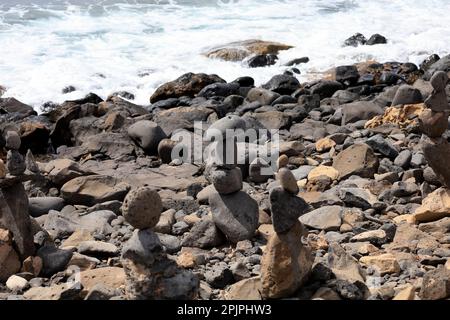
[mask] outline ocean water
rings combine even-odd
[[[254,77],[258,85],[285,70],[281,65],[291,59],[306,56],[310,57],[310,62],[300,66],[299,80],[304,81],[333,66],[373,59],[380,61],[409,61],[417,64],[433,52],[442,55],[450,53],[450,25],[448,17],[450,1],[446,0],[216,0],[108,0],[97,1],[76,0],[0,0],[0,84],[7,88],[6,96],[12,96],[39,109],[40,105],[47,101],[60,102],[81,97],[90,91],[105,97],[114,91],[125,90],[134,93],[138,104],[149,104],[149,97],[160,84],[174,79],[186,72],[216,73],[229,82],[237,77],[247,75]],[[296,47],[280,53],[277,65],[263,68],[249,69],[241,64],[208,59],[200,54],[209,48],[224,43],[247,39],[257,39],[279,41]],[[388,37],[388,44],[372,46],[342,47],[342,41],[359,31],[368,37],[375,32]],[[77,91],[63,95],[61,89],[71,84]]]

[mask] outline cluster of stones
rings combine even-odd
[[[125,290],[126,298],[132,300],[177,299],[192,299],[196,298],[199,286],[199,280],[192,272],[178,268],[176,262],[168,258],[164,248],[157,234],[152,230],[157,224],[161,216],[162,206],[161,198],[156,190],[145,186],[129,191],[122,205],[122,212],[124,219],[135,228],[132,236],[124,246],[122,250],[121,260],[126,276],[126,286]]]
[[[291,171],[286,167],[288,158],[282,155],[278,160],[279,169],[277,175],[277,179],[280,185],[270,190],[269,194],[272,223],[275,232],[268,241],[266,248],[263,255],[261,266],[261,293],[264,298],[280,298],[289,296],[296,292],[306,281],[310,273],[313,262],[313,258],[309,249],[302,244],[302,236],[306,236],[307,232],[299,220],[300,216],[305,213],[309,206],[301,197],[297,196],[299,190],[296,179]]]
[[[26,262],[32,261],[34,257],[35,251],[33,227],[28,211],[29,204],[28,197],[22,182],[33,179],[33,178],[39,170],[32,154],[29,149],[25,159],[18,151],[21,145],[21,140],[19,135],[14,131],[8,131],[5,135],[5,146],[8,151],[7,156],[6,165],[0,158],[0,232],[2,235],[0,238],[0,281],[5,281],[12,275],[19,271],[22,266],[26,269]],[[36,266],[35,274],[40,273],[40,267]]]
[[[422,142],[422,149],[425,157],[428,163],[444,186],[450,187],[450,170],[448,164],[448,159],[450,159],[450,145],[446,138],[442,137],[448,127],[448,120],[450,109],[447,99],[445,88],[449,80],[446,72],[439,71],[434,74],[430,80],[433,90],[431,94],[425,102],[426,108],[419,117],[421,130],[427,137],[423,137]]]

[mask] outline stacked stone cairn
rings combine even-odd
[[[450,107],[447,101],[445,90],[446,85],[449,79],[445,72],[439,71],[434,74],[430,80],[433,90],[431,94],[425,102],[425,106],[427,107],[419,117],[421,130],[427,137],[422,137],[422,149],[425,157],[429,165],[433,170],[443,185],[448,188],[450,187],[450,167],[448,163],[450,159],[450,145],[446,138],[442,137],[448,126],[448,119],[450,111]]]
[[[130,191],[127,195],[122,206],[122,213],[126,221],[132,225],[135,229],[132,236],[124,246],[122,252],[121,259],[126,275],[126,298],[130,300],[194,299],[198,296],[199,280],[192,272],[179,268],[174,260],[168,257],[158,236],[152,229],[159,221],[162,210],[162,201],[157,191],[149,187],[144,186]]]
[[[213,192],[209,197],[209,202],[214,223],[224,234],[231,243],[236,243],[243,240],[248,240],[253,237],[258,226],[259,209],[256,201],[242,190],[243,186],[243,177],[241,169],[238,166],[238,161],[237,144],[235,140],[235,136],[226,136],[226,129],[244,128],[245,124],[242,119],[236,116],[228,116],[221,121],[219,120],[206,134],[207,140],[213,129],[221,134],[223,140],[214,142],[211,147],[215,149],[215,154],[214,158],[209,159],[209,180],[214,186],[217,192]]]
[[[302,244],[302,236],[305,235],[306,231],[298,218],[307,211],[308,205],[301,197],[297,196],[299,189],[295,178],[291,171],[286,167],[287,163],[287,156],[281,156],[277,162],[279,170],[276,176],[280,186],[271,189],[269,194],[272,223],[275,232],[271,237],[268,242],[262,258],[261,269],[261,284],[262,289],[261,293],[264,298],[281,298],[292,295],[304,284],[308,277],[312,268],[313,260],[310,249]]]
[[[31,151],[27,152],[26,160],[18,151],[21,145],[21,137],[14,131],[8,131],[5,135],[7,154],[6,165],[0,158],[0,281],[6,281],[6,279],[20,270],[25,261],[30,261],[34,260],[35,249],[34,240],[34,226],[28,212],[28,197],[24,187],[23,182],[31,180],[38,176],[39,170]],[[40,270],[26,270],[31,271],[37,275]]]

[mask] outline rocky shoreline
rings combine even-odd
[[[372,61],[333,68],[317,81],[301,84],[294,76],[296,64],[309,62],[307,58],[300,58],[286,65],[286,73],[275,76],[260,87],[255,87],[252,77],[242,77],[228,83],[217,75],[189,73],[159,87],[152,95],[148,107],[132,104],[132,93],[118,92],[104,100],[92,93],[82,99],[44,106],[44,112],[38,115],[33,108],[13,98],[0,99],[0,299],[100,300],[143,299],[229,299],[420,300],[448,299],[450,295],[450,200],[449,145],[450,55],[440,58],[434,54],[419,66],[409,63]],[[260,169],[271,167],[263,158],[251,159],[252,151],[274,138],[262,135],[249,143],[244,162],[219,164],[209,157],[198,162],[172,158],[180,134],[207,148],[215,147],[193,128],[196,121],[205,123],[206,137],[213,129],[223,132],[228,129],[252,129],[275,130],[281,139],[273,172],[262,174]],[[219,47],[209,53],[215,58],[246,59],[256,66],[272,64],[278,51],[288,49],[286,45],[251,40],[226,51]],[[355,35],[346,45],[385,43],[385,37]],[[189,143],[183,150],[192,155]]]

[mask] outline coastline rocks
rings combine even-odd
[[[379,115],[383,115],[384,111],[381,107],[374,103],[369,101],[357,101],[351,103],[345,104],[341,106],[342,110],[342,116],[341,125],[344,126],[345,124],[352,123],[356,122],[360,120],[368,120],[374,117]]]
[[[265,298],[280,298],[287,297],[297,291],[306,281],[310,274],[313,261],[310,250],[306,247],[300,244],[303,231],[301,224],[297,221],[291,229],[286,234],[280,234],[274,233],[268,241],[261,263],[261,295]]]
[[[178,98],[184,96],[194,97],[198,93],[205,87],[208,85],[219,82],[224,83],[225,81],[217,75],[209,75],[202,73],[195,74],[193,73],[187,73],[174,80],[166,83],[157,88],[153,94],[150,99],[150,103],[154,103],[161,100],[165,100],[171,98]]]
[[[157,191],[149,187],[139,187],[141,188],[134,189],[129,192],[125,198],[122,207],[122,214],[126,221],[134,227],[138,229],[147,229],[156,226],[160,218],[162,210],[162,201]]]
[[[81,204],[89,206],[92,206],[98,203],[114,200],[122,201],[128,192],[130,188],[128,184],[117,179],[116,178],[104,175],[93,175],[91,176],[86,176],[75,178],[64,184],[61,188],[61,196],[68,204]]]
[[[263,67],[267,66],[274,65],[278,59],[277,55],[271,54],[262,54],[264,55],[259,55],[253,56],[248,59],[247,64],[250,68],[254,68]]]
[[[213,97],[226,97],[231,95],[235,95],[239,93],[239,88],[240,88],[239,84],[235,83],[226,83],[218,82],[220,83],[215,83],[208,85],[201,90],[197,95],[199,97],[203,97],[207,99],[209,99]]]
[[[236,115],[227,115],[227,116],[216,121],[206,130],[204,137],[204,141],[210,141],[214,138],[221,141],[226,139],[231,137],[226,137],[227,131],[231,131],[239,129],[246,130],[246,122],[240,117]]]
[[[319,82],[314,85],[310,88],[311,94],[313,95],[318,94],[321,100],[323,99],[332,97],[335,92],[339,90],[343,90],[345,88],[344,87],[340,82],[328,80],[320,80]]]
[[[279,74],[281,75],[276,75],[271,78],[266,84],[262,85],[262,88],[275,92],[281,95],[290,95],[300,87],[300,82],[295,77],[283,74]]]
[[[135,123],[128,128],[128,135],[145,151],[152,154],[157,152],[159,143],[167,137],[164,132],[159,125],[154,122],[147,120],[142,120]]]
[[[227,195],[222,195],[218,193],[214,193],[209,196],[209,202],[211,209],[213,220],[216,225],[226,236],[229,241],[233,243],[236,243],[243,240],[247,240],[252,238],[258,226],[258,203],[246,193],[241,191]]]
[[[47,214],[50,210],[54,210],[59,211],[63,208],[65,203],[63,198],[55,197],[36,197],[34,198],[29,198],[29,212],[32,217],[38,217]]]
[[[383,36],[379,34],[373,34],[367,41],[365,44],[368,45],[385,44],[387,43],[387,39]]]
[[[287,192],[280,187],[276,187],[271,190],[269,194],[271,214],[272,224],[275,232],[280,233],[284,233],[291,229],[296,223],[298,219],[309,207],[307,203],[301,198]]]
[[[222,168],[217,168],[210,173],[210,179],[218,193],[225,195],[237,192],[242,189],[243,185],[242,180],[242,174],[241,169],[237,167],[229,168],[224,167]]]
[[[374,153],[371,147],[366,144],[360,143],[362,144],[355,144],[340,152],[333,160],[333,166],[339,173],[339,179],[345,179],[353,175],[359,176],[363,178],[372,178],[377,171],[379,163],[378,158]]]
[[[278,54],[279,51],[283,50],[287,50],[293,47],[291,46],[276,42],[265,41],[259,40],[252,40],[248,40],[228,43],[218,47],[212,49],[204,54],[209,58],[220,59],[228,61],[241,61],[247,57],[253,54],[257,55]]]
[[[366,44],[367,40],[364,35],[360,33],[357,33],[355,34],[344,41],[344,46],[350,46],[357,47],[357,46]]]
[[[277,93],[266,89],[260,88],[251,88],[247,94],[246,99],[250,102],[258,102],[262,105],[269,105],[278,98],[281,96]]]
[[[341,82],[348,85],[355,85],[358,80],[360,76],[357,67],[354,65],[350,65],[346,66],[339,66],[335,68],[335,79],[336,81]]]
[[[2,109],[8,113],[17,113],[22,115],[23,116],[37,115],[37,113],[32,107],[21,102],[14,98],[0,98],[0,109]]]
[[[403,85],[401,86],[400,86],[396,93],[392,102],[391,106],[398,106],[408,104],[416,104],[421,103],[423,102],[423,98],[421,92],[417,89],[412,86],[408,85]]]
[[[440,71],[443,71],[448,73],[450,70],[450,54],[439,59],[430,65],[426,71],[424,75],[424,79],[426,80],[430,80],[434,74],[435,74]]]

